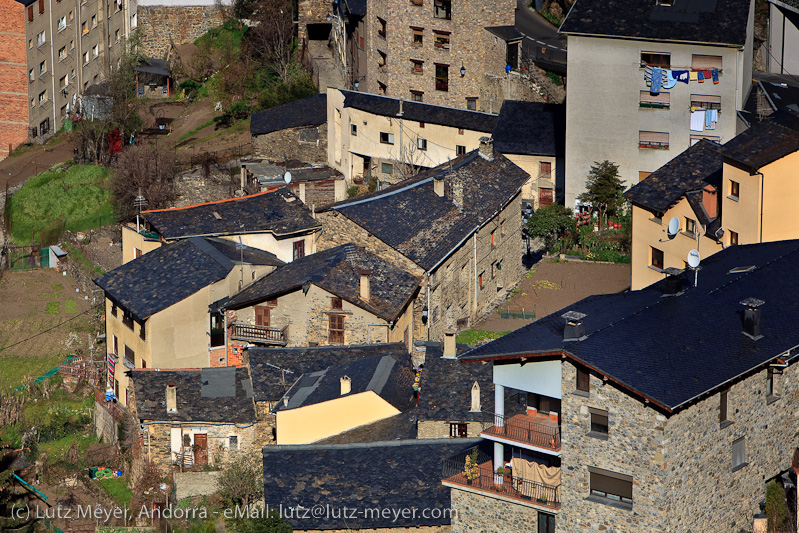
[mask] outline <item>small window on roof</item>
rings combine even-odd
[[[213,215],[217,220],[221,220],[222,218],[222,217],[217,211],[213,211]]]
[[[749,272],[755,269],[755,265],[747,265],[749,266],[745,266],[735,267],[728,272],[729,274],[733,274],[744,273]]]

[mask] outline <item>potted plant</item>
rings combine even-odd
[[[473,481],[479,477],[478,452],[476,447],[472,452],[472,453],[467,456],[465,460],[465,464],[464,475],[467,481],[467,484],[471,485]]]

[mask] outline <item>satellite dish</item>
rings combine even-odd
[[[290,184],[292,179],[291,173],[288,170],[284,175],[284,181],[286,184]]]
[[[667,232],[670,239],[674,238],[680,230],[680,220],[676,217],[672,217],[669,223]]]
[[[700,263],[701,259],[699,252],[695,249],[691,249],[688,254],[687,260],[689,267],[694,269],[698,267]]]

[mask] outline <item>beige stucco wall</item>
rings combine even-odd
[[[284,411],[277,411],[277,444],[308,444],[343,432],[370,423],[398,414],[401,412],[372,391],[366,391],[361,393],[349,395],[325,402]]]
[[[161,241],[146,238],[134,229],[124,224],[122,227],[122,254],[123,252],[122,265],[136,258],[135,248],[141,250],[143,255],[158,248],[163,244]]]
[[[534,200],[534,210],[539,207],[538,188],[548,188],[553,190],[553,204],[555,200],[555,194],[556,158],[553,156],[546,156],[511,154],[504,154],[508,159],[530,175],[530,179],[525,184],[522,189],[521,198]],[[551,164],[551,171],[549,175],[541,174],[540,169],[540,163],[547,162]]]
[[[799,165],[799,145],[797,151],[768,165],[761,169],[764,175],[763,216],[763,242],[790,239],[799,238],[799,211],[796,207],[799,200],[799,187],[796,182],[797,165]],[[755,175],[750,178],[758,181],[761,176]]]
[[[315,243],[319,232],[303,236],[286,237],[276,236],[271,233],[256,233],[239,235],[221,236],[219,237],[235,242],[239,242],[239,237],[244,245],[273,253],[282,261],[287,263],[293,261],[293,243],[299,241],[305,241],[305,255],[309,255],[316,252]]]

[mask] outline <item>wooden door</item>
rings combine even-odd
[[[263,326],[267,327],[270,326],[270,311],[269,307],[265,306],[255,306],[255,325],[259,326]]]
[[[208,464],[207,434],[194,434],[194,443],[195,447],[194,452],[194,464]]]
[[[551,205],[553,202],[553,189],[547,188],[539,188],[539,206]]]

